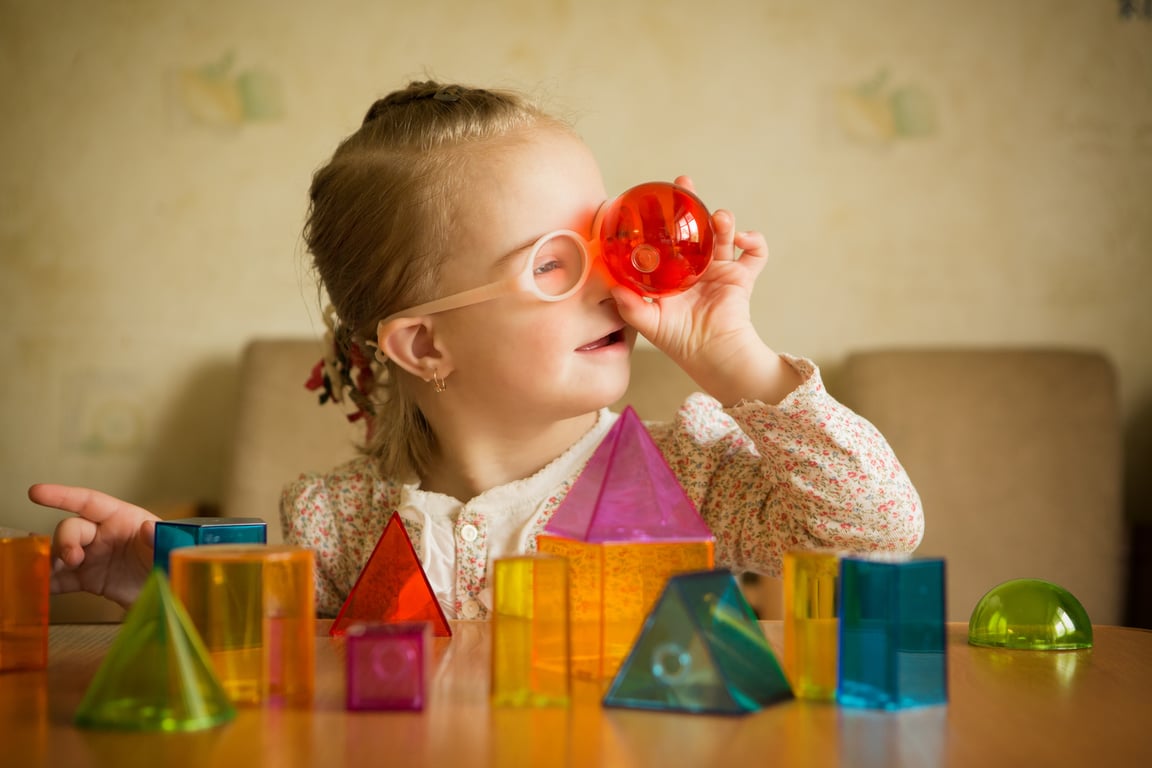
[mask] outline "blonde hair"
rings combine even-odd
[[[426,82],[415,82],[373,103],[359,129],[340,144],[329,162],[314,174],[304,235],[320,284],[334,307],[337,320],[333,332],[336,359],[365,361],[374,367],[367,388],[353,387],[353,398],[370,419],[365,452],[376,459],[383,476],[404,479],[425,472],[435,449],[434,435],[407,388],[412,382],[394,363],[379,364],[366,342],[375,340],[378,320],[433,298],[451,233],[452,211],[460,196],[461,167],[468,161],[468,148],[535,126],[568,127],[516,93]]]

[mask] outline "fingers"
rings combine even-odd
[[[768,248],[764,235],[757,231],[736,232],[734,240],[736,247],[741,248],[741,259],[746,255],[756,258],[765,258],[769,255]]]
[[[712,216],[712,224],[715,237],[713,257],[717,260],[728,261],[735,259],[734,245],[735,237],[735,222],[734,217],[728,210],[718,210]]]
[[[147,516],[152,516],[140,508],[98,491],[86,488],[49,484],[37,484],[30,487],[28,493],[29,499],[38,504],[58,509],[76,514],[94,523],[100,523],[119,513],[126,512],[142,513]]]
[[[686,175],[682,175],[675,178],[674,183],[679,186],[683,187],[694,193],[695,193],[694,185],[690,177]]]
[[[611,288],[611,294],[617,305],[617,310],[624,322],[631,326],[643,335],[647,334],[659,315],[659,311],[657,307],[629,288],[620,285],[616,285]]]
[[[66,566],[70,568],[76,568],[83,562],[85,557],[84,548],[93,542],[97,534],[98,529],[97,525],[83,518],[74,517],[63,520],[57,525],[53,535],[53,554]]]

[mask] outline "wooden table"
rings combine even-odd
[[[578,683],[573,708],[561,710],[491,709],[487,703],[490,626],[485,622],[453,622],[454,638],[435,640],[436,661],[429,705],[423,713],[346,712],[344,708],[343,641],[323,637],[317,645],[317,692],[314,704],[308,709],[242,709],[234,722],[216,729],[188,734],[127,733],[79,730],[70,723],[78,704],[118,629],[117,625],[53,625],[48,670],[0,674],[0,766],[101,766],[163,768],[234,766],[357,765],[448,766],[738,766],[840,765],[1121,766],[1152,765],[1152,631],[1097,626],[1093,650],[1060,652],[1020,652],[967,646],[965,625],[949,625],[949,705],[894,713],[851,711],[833,705],[791,701],[742,717],[699,716],[601,708],[597,685]],[[770,643],[779,651],[783,632],[779,622],[763,622]]]

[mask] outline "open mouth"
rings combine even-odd
[[[623,329],[619,329],[589,344],[576,348],[578,352],[592,351],[624,342],[625,338]]]

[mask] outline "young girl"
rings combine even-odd
[[[607,197],[595,158],[570,128],[511,93],[417,82],[374,103],[361,126],[314,176],[305,235],[320,280],[336,310],[337,395],[346,387],[369,416],[371,437],[364,456],[328,473],[305,475],[286,488],[281,504],[285,539],[317,552],[317,606],[322,615],[337,613],[393,511],[399,512],[439,600],[450,617],[485,618],[491,607],[489,580],[495,558],[529,550],[617,415],[607,409],[628,387],[630,352],[638,332],[685,370],[703,391],[688,398],[672,422],[650,425],[650,432],[715,537],[717,566],[777,574],[785,551],[794,547],[911,551],[920,541],[923,523],[918,495],[877,429],[829,397],[812,362],[778,354],[763,343],[749,320],[749,296],[768,255],[762,234],[736,231],[731,213],[714,212],[715,258],[698,283],[682,294],[649,301],[612,281],[592,256],[587,272],[549,256],[570,230],[590,240],[594,215]],[[77,514],[56,526],[54,589],[93,591],[126,605],[134,599],[151,565],[152,514],[91,490],[39,484],[29,491],[33,501]]]

